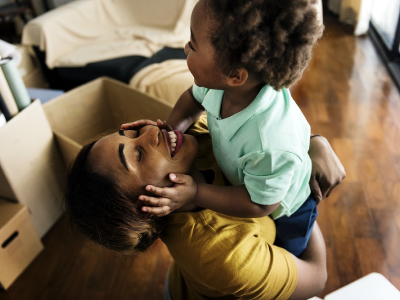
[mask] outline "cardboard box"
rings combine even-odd
[[[62,157],[56,143],[50,126],[39,100],[35,101],[13,118],[4,126],[0,128],[0,197],[14,200],[28,207],[32,215],[33,225],[40,237],[44,236],[46,232],[50,229],[63,213],[61,202],[63,196],[65,183],[65,168]]]
[[[27,209],[24,205],[7,201],[0,199],[0,286],[6,290],[44,248],[33,226]]]
[[[89,141],[103,133],[112,133],[119,129],[121,124],[127,122],[143,118],[155,120],[158,118],[165,120],[174,106],[160,99],[153,98],[118,81],[104,77],[102,77],[66,93],[43,105],[45,111],[50,124],[55,134],[67,165],[74,159],[81,147]]]

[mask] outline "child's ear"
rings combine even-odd
[[[227,81],[228,85],[233,86],[240,86],[244,84],[247,80],[249,75],[247,70],[244,68],[240,68],[231,72],[227,79]]]

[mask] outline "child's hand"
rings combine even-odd
[[[155,122],[151,120],[146,119],[142,119],[130,123],[126,123],[121,125],[121,129],[126,130],[132,130],[136,129],[149,125],[157,126],[161,129],[164,129],[168,131],[174,130],[173,129],[170,125],[165,122],[164,122],[159,119]]]
[[[152,125],[156,126],[157,124],[157,123],[151,120],[145,119],[140,119],[142,120],[137,120],[133,122],[127,123],[121,125],[121,129],[126,130],[132,130],[143,127],[148,125]]]
[[[152,205],[150,206],[143,206],[141,210],[153,214],[154,214],[160,217],[167,215],[173,211],[179,208],[185,204],[193,201],[196,195],[197,191],[197,183],[191,176],[183,174],[173,174],[171,173],[169,177],[171,181],[175,183],[173,187],[167,187],[161,188],[150,185],[146,186],[146,190],[160,197],[154,197],[142,195],[138,198],[141,200],[147,205]]]

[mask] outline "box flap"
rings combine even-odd
[[[88,140],[93,138],[95,132],[104,132],[109,129],[112,123],[104,95],[103,84],[103,80],[96,80],[81,86],[62,95],[43,105],[43,107],[52,129],[82,145]]]
[[[155,120],[159,118],[163,120],[167,118],[173,107],[173,105],[160,99],[156,99],[148,95],[130,87],[123,83],[106,77],[102,77],[64,94],[43,105],[46,114],[57,140],[64,157],[67,167],[75,157],[81,147],[89,142],[106,134],[114,132],[119,129],[121,124],[127,122],[143,118]]]
[[[54,130],[54,133],[58,144],[61,150],[62,154],[64,158],[64,162],[67,168],[69,165],[74,159],[82,147],[82,145],[78,143],[57,131],[58,130]]]
[[[0,141],[7,145],[0,148],[0,167],[8,181],[10,186],[18,201],[28,207],[32,214],[32,221],[37,232],[42,237],[62,214],[61,202],[65,188],[65,167],[58,149],[54,141],[53,133],[41,105],[40,100],[36,100],[13,118],[5,126],[0,129]]]

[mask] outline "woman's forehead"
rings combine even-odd
[[[118,138],[118,132],[111,134],[101,138],[96,142],[94,144],[88,155],[88,163],[90,167],[94,168],[94,171],[100,171],[95,169],[100,169],[104,170],[106,165],[104,162],[111,161],[113,160],[112,149],[113,151],[113,145],[117,144]],[[104,159],[105,156],[109,159]]]

